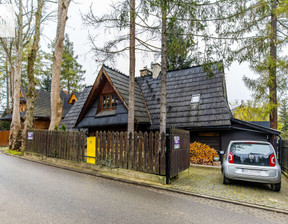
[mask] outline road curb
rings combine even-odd
[[[272,212],[281,213],[287,215],[288,215],[288,211],[283,210],[269,207],[266,206],[253,204],[242,202],[233,201],[226,199],[216,197],[194,193],[168,188],[157,186],[151,184],[134,181],[121,178],[114,177],[103,174],[97,173],[97,171],[86,171],[75,168],[68,167],[50,163],[48,162],[31,159],[26,157],[13,155],[9,154],[4,151],[2,151],[2,153],[9,156],[18,158],[24,160],[41,164],[49,166],[66,170],[83,174],[85,174],[97,177],[111,180],[138,186],[146,187],[158,190],[167,191],[167,192],[176,193],[184,195],[196,197],[206,199],[223,202],[237,205],[244,206],[257,209],[260,209]]]

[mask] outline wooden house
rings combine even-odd
[[[273,135],[280,135],[278,131],[251,123],[235,119],[232,114],[228,104],[224,71],[218,70],[219,66],[215,63],[212,76],[204,71],[203,66],[195,66],[190,68],[172,71],[167,72],[167,130],[173,127],[190,130],[190,142],[198,141],[209,145],[217,150],[226,149],[230,140],[242,139],[272,141]],[[87,129],[90,136],[94,135],[95,131],[104,130],[119,130],[123,131],[127,130],[129,93],[129,77],[116,70],[103,65],[93,85],[85,89],[71,109],[62,121],[69,128]],[[140,77],[135,78],[135,130],[139,131],[152,130],[159,130],[160,116],[160,90],[161,74],[153,73],[147,69],[143,69]],[[152,69],[159,72],[159,64],[158,67]]]
[[[48,129],[50,124],[51,103],[50,102],[50,92],[42,90],[37,90],[37,96],[34,107],[35,107],[34,116],[34,128],[37,129]],[[63,103],[63,109],[62,118],[64,118],[67,113],[73,105],[77,100],[77,97],[79,97],[79,93],[75,92],[69,94],[61,89],[60,93],[60,97]],[[26,105],[26,97],[25,93],[28,91],[26,89],[22,88],[20,92],[20,106],[19,110],[21,119],[21,121],[25,120],[22,118],[24,118],[27,106]],[[0,119],[2,120],[6,120],[11,121],[12,117],[12,110],[9,114],[2,118]]]

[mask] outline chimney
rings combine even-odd
[[[144,67],[144,68],[140,70],[140,75],[141,77],[145,76],[152,75],[152,72],[146,67]]]
[[[155,79],[158,77],[161,71],[161,65],[158,63],[153,63],[152,66],[152,71],[154,80]]]

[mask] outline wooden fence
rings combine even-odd
[[[9,131],[0,131],[0,144],[1,148],[3,146],[9,146]]]
[[[152,132],[149,133],[135,132],[133,137],[131,132],[129,137],[127,132],[100,132],[95,132],[95,136],[96,140],[95,142],[96,156],[96,163],[108,166],[117,167],[134,170],[142,172],[165,175],[166,163],[165,155],[166,137],[163,132],[161,138],[159,132],[154,133]]]
[[[91,158],[96,160],[96,164],[99,164],[112,167],[117,167],[149,173],[168,176],[168,172],[166,169],[166,163],[170,173],[169,177],[175,176],[183,170],[189,167],[189,131],[177,130],[171,131],[172,140],[167,139],[167,146],[170,150],[166,154],[166,137],[164,133],[160,136],[159,132],[154,133],[152,132],[148,133],[136,132],[132,135],[128,136],[128,132],[95,132],[93,147],[96,155]],[[70,131],[65,132],[59,131],[35,130],[31,130],[27,133],[25,150],[45,156],[77,161],[85,161],[85,146],[86,144],[84,132]],[[89,140],[89,147],[91,146]]]
[[[282,145],[281,158],[281,162],[282,170],[286,173],[288,173],[288,140],[284,140]]]
[[[77,131],[59,131],[37,130],[29,130],[27,133],[26,140],[25,151],[30,152],[36,153],[45,156],[52,157],[69,160],[76,161],[84,161],[85,139],[85,133]]]

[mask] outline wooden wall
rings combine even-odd
[[[231,131],[226,131],[221,134],[221,150],[226,151],[230,141],[235,140],[246,140],[263,141],[267,141],[270,139],[267,139],[267,134],[254,132],[238,130],[229,130]]]
[[[208,145],[218,151],[221,149],[220,134],[219,132],[213,132],[209,131],[211,132],[190,132],[190,143],[192,143],[196,141],[201,143],[204,144]]]
[[[47,129],[49,128],[50,120],[51,119],[45,118],[47,119],[43,118],[45,119],[35,119],[34,122],[34,129]]]

